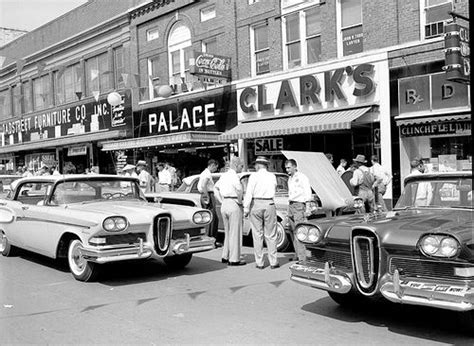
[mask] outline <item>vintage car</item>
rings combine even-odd
[[[290,267],[292,280],[301,284],[328,291],[331,298],[340,304],[353,304],[367,299],[385,298],[392,302],[425,306],[460,311],[463,320],[474,332],[474,229],[472,171],[410,175],[405,180],[405,188],[394,209],[390,212],[337,217],[324,220],[315,220],[297,225],[296,232],[298,239],[305,243],[307,259]]]
[[[95,278],[100,268],[99,264],[116,261],[153,258],[162,258],[167,265],[174,267],[183,267],[189,263],[193,253],[214,249],[215,239],[206,235],[206,227],[212,219],[211,212],[199,208],[173,205],[164,210],[155,204],[148,203],[140,189],[137,178],[108,175],[50,175],[18,179],[15,187],[7,198],[0,200],[0,250],[4,256],[11,256],[16,247],[39,253],[52,258],[66,258],[72,275],[79,281],[89,281]]]
[[[313,190],[313,199],[311,203],[309,219],[321,218],[333,214],[337,215],[352,214],[359,210],[362,206],[360,199],[352,196],[340,178],[323,153],[307,152],[285,151],[284,154],[289,158],[298,158],[298,166],[308,177]],[[283,173],[275,173],[277,180],[275,203],[277,211],[277,249],[281,252],[291,248],[291,241],[289,224],[287,216],[288,202],[288,175]],[[165,205],[177,204],[201,207],[200,195],[197,186],[199,179],[199,175],[193,175],[183,179],[182,185],[175,191],[150,193],[145,196],[150,202],[159,201]],[[249,177],[252,172],[243,172],[239,174],[241,182],[245,192]],[[251,226],[248,218],[244,218],[243,236],[251,236]],[[217,214],[219,218],[218,230],[223,233],[224,227],[220,211],[220,204],[217,203]],[[215,182],[219,179],[222,173],[213,173],[212,177]],[[316,172],[312,167],[320,167]]]
[[[12,183],[17,180],[21,178],[21,175],[16,175],[0,174],[0,199],[6,197],[12,188]]]

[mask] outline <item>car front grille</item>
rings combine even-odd
[[[177,239],[181,239],[186,237],[185,234],[189,234],[190,237],[195,237],[201,235],[201,228],[192,228],[194,229],[177,230],[173,230],[172,235],[172,239],[176,240]]]
[[[339,269],[340,268],[352,270],[352,265],[351,254],[348,252],[334,251],[327,249],[312,248],[310,250],[311,256],[307,258],[308,261],[315,262],[321,266],[322,268],[327,261],[334,267]]]
[[[170,243],[171,227],[171,216],[166,214],[162,215],[155,216],[153,227],[153,237],[155,248],[155,250],[159,256],[160,255],[164,256],[168,251]]]
[[[364,229],[353,229],[351,240],[353,261],[354,265],[354,271],[359,291],[364,294],[369,295],[373,294],[376,290],[379,272],[380,255],[379,250],[378,240],[375,234],[371,231]]]
[[[127,233],[129,234],[109,235],[104,237],[106,241],[106,243],[100,245],[126,245],[135,244],[139,243],[141,238],[145,243],[146,239],[146,234],[144,233]]]
[[[455,268],[472,267],[472,264],[465,264],[453,262],[446,262],[434,261],[419,259],[392,257],[390,261],[389,271],[392,275],[397,268],[401,275],[404,275],[414,277],[441,278],[446,279],[474,279],[474,276],[466,277],[457,276],[455,273]]]

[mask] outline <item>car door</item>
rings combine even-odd
[[[48,214],[48,208],[44,205],[46,197],[52,188],[52,183],[42,181],[32,182],[24,183],[18,187],[15,199],[18,203],[18,207],[15,211],[17,215],[15,231],[20,243],[22,244],[22,247],[31,251],[50,256],[48,249],[48,225],[49,221]]]

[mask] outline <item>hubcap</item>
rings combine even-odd
[[[7,244],[7,240],[6,236],[2,233],[0,233],[0,252],[3,252],[5,249]]]
[[[79,248],[79,244],[75,244],[74,247],[71,252],[71,263],[74,268],[73,269],[78,272],[82,272],[84,269],[86,264],[86,260],[83,257]]]

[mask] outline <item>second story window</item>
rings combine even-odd
[[[202,42],[202,51],[211,54],[218,54],[217,49],[217,41],[214,37],[214,39],[207,40]]]
[[[55,90],[56,104],[58,105],[70,102],[77,101],[77,97],[76,92],[81,90],[80,76],[78,73],[79,64],[74,64],[76,65],[69,66],[63,71],[56,71],[54,74]]]
[[[13,103],[13,116],[18,116],[22,114],[22,109],[21,104],[22,106],[22,101],[21,84],[18,84],[12,87]]]
[[[32,85],[31,81],[25,81],[27,82],[23,82],[22,89],[23,87],[23,107],[24,107],[23,111],[24,113],[28,113],[33,111],[32,91]]]
[[[448,13],[448,12],[453,10],[452,5],[452,0],[421,0],[424,5],[424,18],[422,18],[422,24],[424,21],[424,28],[422,28],[422,33],[424,33],[424,38],[429,38],[438,37],[444,34],[444,26],[446,22],[452,18]]]
[[[119,89],[125,88],[127,83],[125,79],[129,76],[125,76],[125,65],[124,60],[123,47],[118,47],[113,50],[114,58],[114,79],[115,87]]]
[[[191,76],[189,72],[189,61],[192,57],[191,33],[187,26],[177,23],[170,33],[168,43],[169,61],[170,83],[174,88],[176,93],[184,92],[187,91],[187,87],[186,82],[191,81]]]
[[[11,113],[11,94],[9,89],[5,89],[0,91],[0,120],[11,118],[12,114]]]
[[[270,72],[269,55],[268,24],[261,25],[255,26],[251,28],[251,40],[252,62],[252,75],[259,75],[264,74]]]
[[[149,90],[150,93],[149,96],[150,99],[157,98],[158,96],[156,88],[162,83],[160,83],[159,72],[159,66],[160,68],[159,62],[160,62],[158,57],[153,57],[155,58],[149,58],[148,61],[148,68]]]
[[[201,22],[203,22],[212,19],[216,17],[216,12],[215,5],[213,5],[200,10],[200,16]]]
[[[41,110],[46,108],[51,105],[51,83],[49,74],[33,79],[33,92],[34,110]]]
[[[361,0],[340,0],[341,22],[341,36],[340,34],[342,45],[342,55],[345,56],[359,53],[363,51],[363,36],[362,13],[362,7]]]
[[[314,63],[321,60],[321,40],[320,7],[316,6],[290,14],[284,17],[283,21],[284,29],[284,40],[286,47],[284,54],[285,60],[285,68],[291,68]]]
[[[94,92],[98,92],[102,93],[112,89],[111,84],[110,70],[108,58],[108,53],[104,53],[97,56],[87,59],[85,64],[86,84],[86,96],[90,96],[94,95]]]

